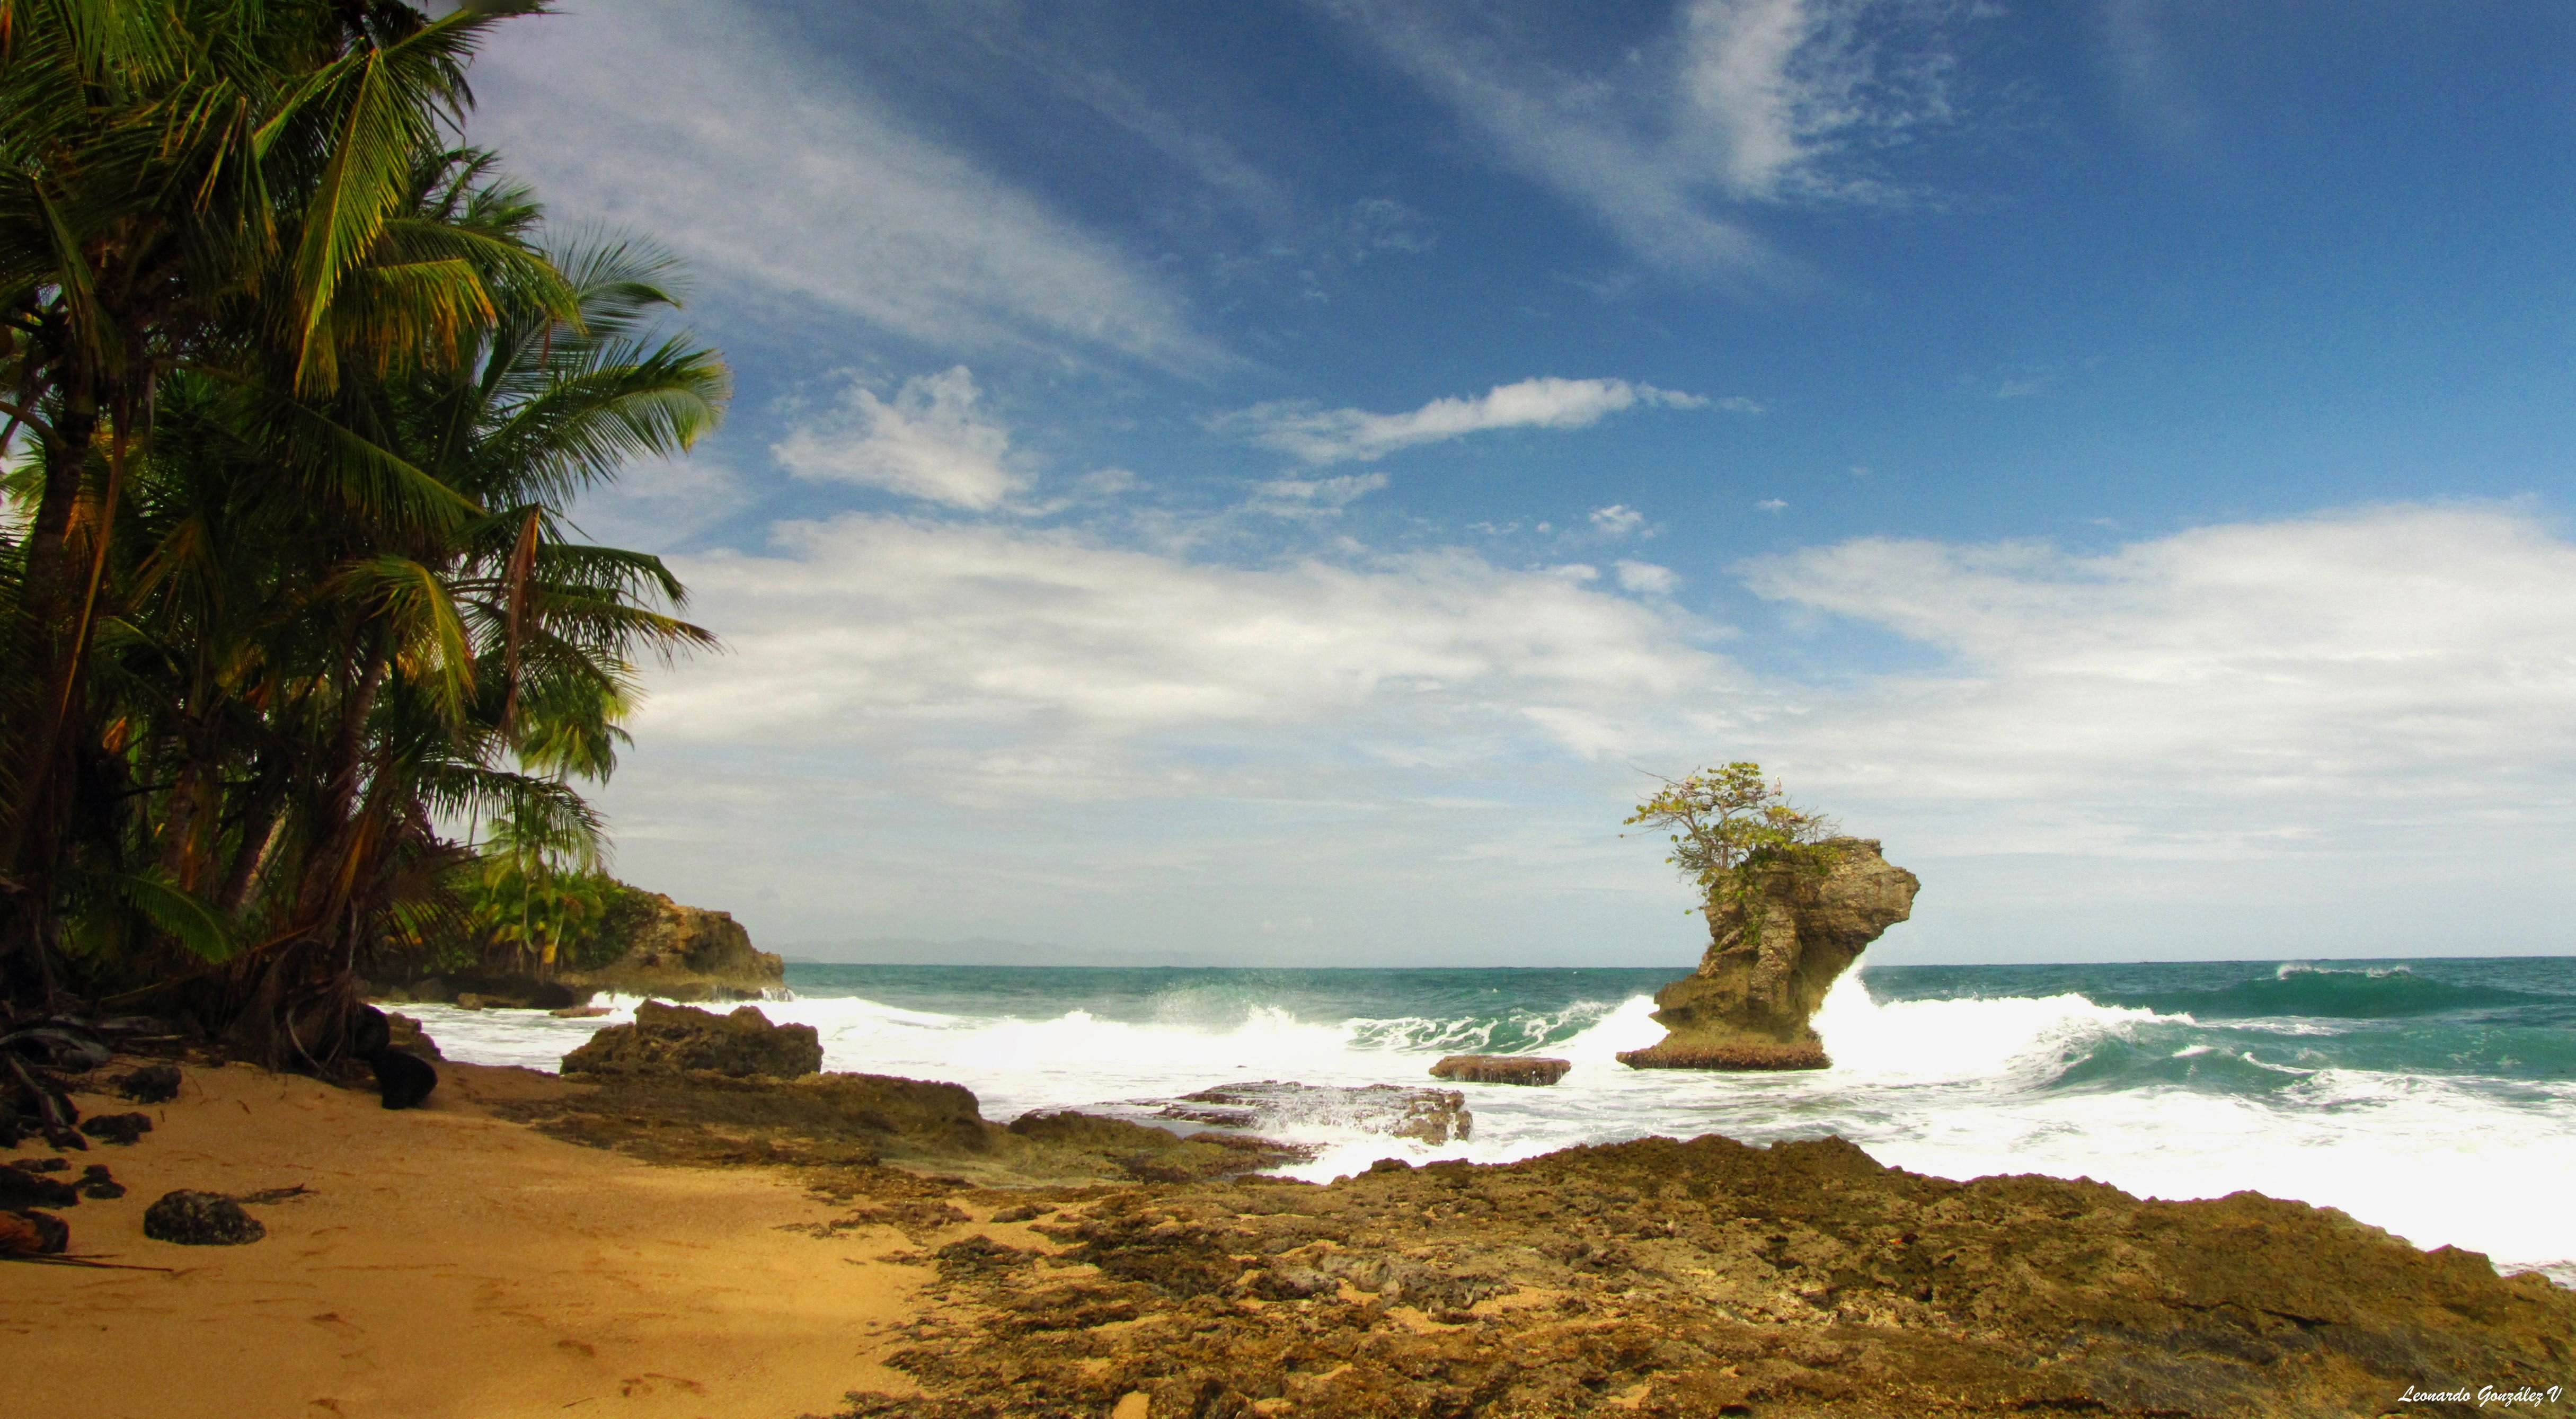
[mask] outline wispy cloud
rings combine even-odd
[[[1623,504],[1614,504],[1593,510],[1588,519],[1596,531],[1613,538],[1625,537],[1641,529],[1647,521],[1644,514]]]
[[[1017,347],[1086,354],[1107,351],[1170,365],[1217,358],[1217,350],[1193,328],[1178,294],[1141,262],[900,119],[846,75],[824,71],[810,54],[767,29],[765,8],[742,3],[629,0],[608,14],[528,20],[477,62],[475,138],[506,150],[519,173],[535,181],[559,219],[604,222],[653,234],[710,282],[735,284],[783,309],[815,307],[864,320],[946,351]]]
[[[837,408],[796,425],[769,451],[796,478],[871,486],[918,499],[973,511],[995,511],[1027,487],[1029,478],[1014,462],[1009,429],[980,408],[980,392],[969,369],[961,365],[940,374],[907,379],[890,402],[853,379]]]
[[[1300,402],[1266,403],[1213,420],[1218,429],[1249,435],[1262,443],[1318,465],[1350,461],[1371,461],[1408,447],[1506,428],[1572,429],[1590,426],[1609,414],[1640,407],[1703,408],[1711,402],[1704,398],[1619,379],[1567,379],[1546,377],[1497,386],[1482,396],[1441,398],[1404,413],[1377,413],[1354,408],[1322,409]]]
[[[1642,62],[1599,74],[1568,74],[1552,60],[1391,0],[1333,0],[1329,5],[1494,142],[1505,160],[1588,208],[1642,259],[1686,275],[1781,274],[1792,267],[1745,222],[1748,207],[1781,202],[1886,205],[1917,201],[1919,192],[1881,177],[1872,156],[1957,117],[1956,63],[1949,35],[1975,7],[1948,0],[1694,0],[1680,7],[1673,29]]]

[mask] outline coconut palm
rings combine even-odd
[[[169,382],[187,373],[259,376],[271,435],[368,450],[321,406],[356,374],[389,375],[442,357],[463,329],[491,320],[496,276],[569,310],[539,255],[410,209],[415,160],[465,105],[464,65],[500,10],[470,5],[440,19],[386,0],[0,0],[0,453],[30,435],[22,528],[9,540],[0,644],[0,970],[14,988],[53,989],[50,937],[63,905],[62,856],[81,807],[82,756],[103,729],[86,682],[130,478],[152,442]],[[376,495],[438,510],[440,491],[390,457],[354,460]]]

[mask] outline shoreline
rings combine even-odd
[[[655,1415],[1271,1414],[2006,1414],[2041,1406],[2242,1415],[2380,1412],[2408,1384],[2568,1382],[2576,1296],[2536,1276],[2502,1279],[2474,1252],[2420,1251],[2333,1211],[2246,1194],[2203,1202],[2146,1202],[2097,1183],[2021,1175],[1956,1183],[1886,1168],[1841,1139],[1753,1148],[1715,1136],[1574,1148],[1506,1165],[1384,1163],[1330,1186],[1242,1175],[1144,1183],[1075,1176],[1036,1134],[806,1107],[840,1089],[937,1090],[907,1081],[829,1074],[788,1082],[686,1076],[592,1084],[515,1068],[447,1064],[430,1108],[387,1113],[370,1094],[241,1065],[186,1064],[183,1091],[135,1147],[92,1147],[130,1193],[66,1209],[74,1249],[172,1273],[17,1266],[0,1351],[19,1407],[108,1418],[244,1414],[460,1416],[591,1409]],[[140,1235],[143,1207],[174,1186],[240,1193],[300,1184],[311,1194],[258,1208],[270,1235],[243,1248],[178,1248]],[[1098,1154],[1114,1163],[1136,1125],[1114,1125]]]

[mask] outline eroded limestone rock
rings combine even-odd
[[[819,1072],[823,1055],[816,1029],[808,1024],[773,1025],[756,1007],[742,1005],[724,1017],[699,1008],[646,1001],[638,1007],[634,1023],[604,1028],[561,1060],[565,1075],[669,1074],[703,1070],[734,1077],[759,1075],[791,1079]]]
[[[1572,1067],[1571,1061],[1561,1058],[1515,1055],[1470,1054],[1446,1056],[1429,1070],[1434,1077],[1461,1082],[1506,1084],[1528,1086],[1546,1086],[1556,1084]]]
[[[1912,873],[1886,862],[1875,840],[1844,838],[1831,841],[1831,867],[1820,873],[1777,868],[1766,875],[1748,902],[1726,891],[1714,894],[1709,912],[1712,942],[1696,972],[1659,990],[1655,1020],[1668,1030],[1667,1038],[1651,1048],[1620,1053],[1619,1061],[1637,1068],[1795,1069],[1827,1067],[1829,1061],[1810,1020],[1835,981],[1886,928],[1907,918],[1920,882]]]

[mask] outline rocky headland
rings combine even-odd
[[[626,888],[626,900],[607,930],[610,938],[591,965],[565,968],[543,977],[523,971],[465,967],[375,984],[372,997],[386,1002],[433,1001],[483,1007],[553,1009],[576,1008],[597,991],[678,1001],[759,1000],[784,989],[784,958],[754,948],[746,929],[726,912],[679,904],[667,895]]]
[[[1810,1020],[1837,978],[1890,926],[1907,919],[1920,884],[1915,875],[1886,861],[1876,840],[1838,838],[1821,845],[1816,867],[1800,862],[1737,870],[1710,892],[1706,909],[1712,939],[1696,972],[1657,991],[1655,1020],[1669,1031],[1663,1042],[1617,1055],[1630,1067],[1758,1070],[1824,1068],[1830,1063]]]

